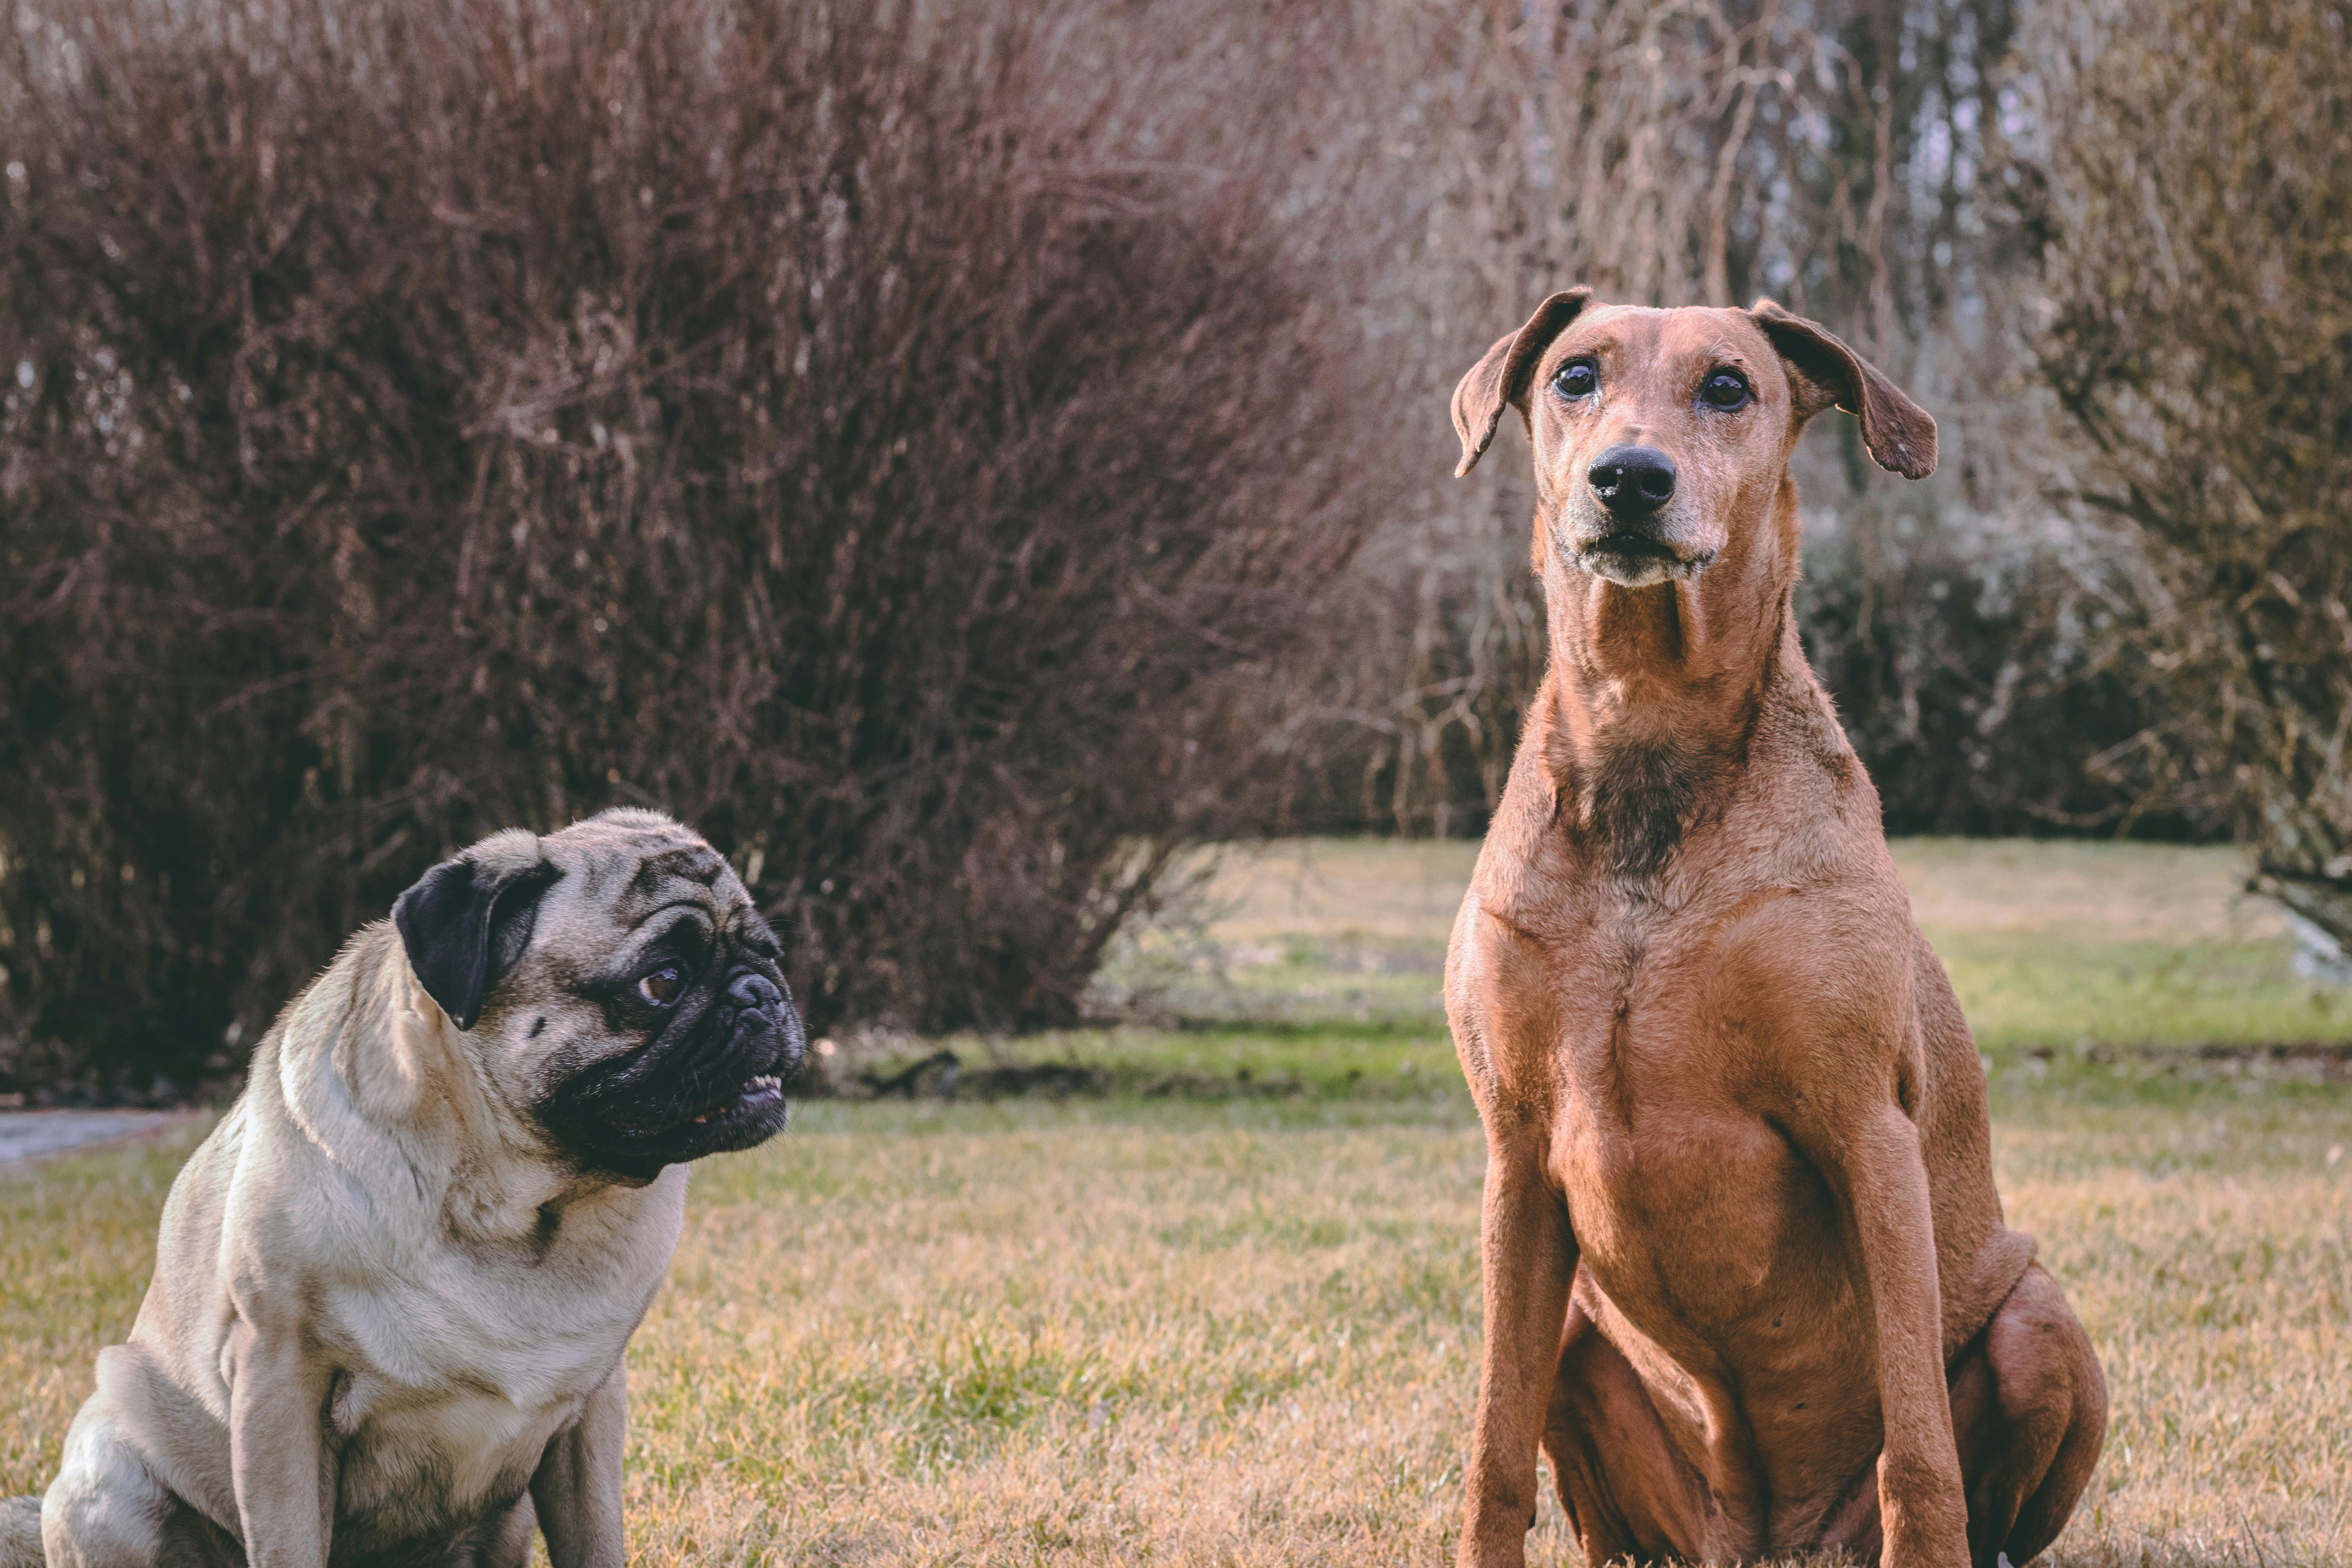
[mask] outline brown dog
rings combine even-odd
[[[1486,1337],[1460,1562],[1518,1564],[1535,1510],[1539,1441],[1587,1558],[1722,1562],[1839,1549],[1904,1568],[2023,1563],[2056,1536],[2086,1482],[2105,1436],[2105,1387],[2089,1341],[2023,1234],[2006,1228],[1991,1174],[1982,1068],[1946,975],[1915,924],[1882,834],[1878,799],[1806,661],[1791,616],[1800,523],[1787,458],[1809,418],[1833,405],[1855,413],[1873,458],[1912,479],[1935,467],[1935,422],[1834,336],[1765,300],[1751,310],[1601,307],[1583,289],[1554,295],[1464,376],[1452,403],[1466,475],[1511,406],[1528,423],[1539,492],[1533,555],[1547,594],[1552,658],[1450,944],[1448,1015],[1490,1144],[1483,1216]]]

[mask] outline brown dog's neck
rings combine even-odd
[[[1643,588],[1627,588],[1570,566],[1554,550],[1543,552],[1551,663],[1533,716],[1542,725],[1541,755],[1559,805],[1554,816],[1591,841],[1608,870],[1641,876],[1661,868],[1683,836],[1737,781],[1769,686],[1807,670],[1793,623],[1795,505],[1793,487],[1784,486],[1771,526],[1741,537],[1699,577]]]

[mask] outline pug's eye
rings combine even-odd
[[[1727,411],[1737,409],[1746,405],[1752,395],[1745,380],[1735,372],[1726,369],[1712,372],[1702,386],[1700,395],[1703,401],[1712,407]]]
[[[1597,367],[1588,360],[1574,360],[1562,366],[1554,378],[1554,386],[1564,397],[1578,398],[1589,395],[1597,391],[1598,382]]]
[[[683,971],[675,965],[667,965],[644,976],[636,984],[637,993],[650,1004],[657,1007],[667,1007],[672,1005],[686,988],[686,980]]]

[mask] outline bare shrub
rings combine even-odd
[[[1234,165],[1268,117],[1230,96],[1187,121],[1118,57],[1152,41],[1033,5],[738,6],[717,0],[534,0],[514,6],[57,4],[22,7],[0,63],[0,1072],[110,1095],[227,1070],[278,1004],[432,858],[501,823],[556,824],[614,802],[658,802],[709,832],[779,918],[807,1010],[935,1028],[1064,1021],[1120,920],[1152,899],[1172,847],[1232,820],[1232,768],[1201,744],[1223,671],[1269,657],[1307,625],[1379,496],[1332,402],[1355,345],[1312,226],[1266,224],[1255,189],[1190,161],[1205,145]]]
[[[2040,369],[2076,440],[2057,484],[2131,570],[2138,616],[2119,668],[2136,671],[2161,703],[2160,719],[2106,763],[2116,780],[2164,798],[2226,811],[2252,845],[2272,891],[2339,946],[2352,938],[2352,8],[2336,0],[2164,0],[2153,6],[2069,0],[2040,14],[2025,47],[2041,133],[2022,160],[2035,179],[2023,205],[2044,248]]]

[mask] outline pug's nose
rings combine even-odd
[[[774,983],[757,972],[746,970],[738,973],[728,984],[728,995],[740,1008],[773,1014],[782,1006],[782,994]]]
[[[1660,450],[1622,442],[1604,450],[1589,468],[1587,477],[1596,497],[1612,515],[1628,520],[1643,517],[1660,508],[1674,496],[1677,471],[1672,459]]]

